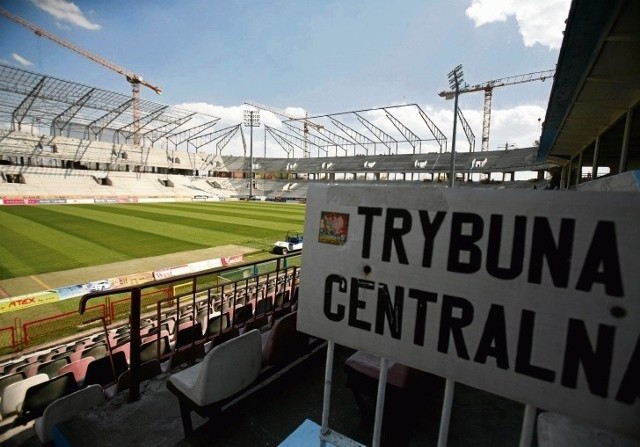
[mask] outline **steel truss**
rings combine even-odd
[[[127,140],[132,137],[135,129],[139,129],[148,144],[152,145],[164,136],[178,142],[174,135],[191,119],[201,114],[199,121],[211,121],[214,117],[180,109],[140,98],[139,109],[139,116],[134,117],[133,102],[131,96],[39,74],[0,63],[0,127],[12,130],[32,132],[36,127],[39,132],[82,139],[90,139],[114,142],[121,136]]]
[[[411,154],[446,150],[446,137],[420,107],[417,103],[344,112],[285,120],[284,123],[289,133],[272,128],[266,130],[284,150],[288,156],[292,155],[295,147],[302,149],[304,158],[309,156],[308,146],[312,145],[316,148],[319,156],[321,151],[327,156],[334,155],[375,155],[379,153],[398,154],[402,153]]]

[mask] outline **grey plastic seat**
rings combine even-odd
[[[38,439],[43,443],[47,443],[53,441],[53,430],[56,425],[62,422],[70,419],[86,410],[99,405],[105,402],[105,395],[101,385],[95,384],[81,389],[56,400],[46,407],[42,415],[35,420],[34,427]]]

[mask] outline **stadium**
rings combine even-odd
[[[303,445],[316,437],[335,445],[446,445],[454,382],[458,382],[449,445],[492,444],[552,445],[552,440],[590,442],[602,436],[638,443],[640,408],[630,377],[638,372],[638,281],[627,272],[637,270],[637,259],[624,256],[639,248],[631,223],[637,215],[640,155],[638,106],[640,67],[636,58],[625,58],[615,42],[638,47],[638,5],[624,0],[603,9],[573,0],[539,145],[525,148],[477,151],[472,133],[466,135],[469,147],[459,153],[419,104],[403,104],[301,117],[247,100],[244,122],[224,124],[216,117],[135,97],[125,95],[0,63],[0,247],[0,439],[8,445],[142,445],[198,445],[216,440],[222,445]],[[368,251],[379,235],[382,267],[413,263],[413,233],[419,233],[421,268],[430,266],[439,218],[420,209],[403,210],[409,199],[394,196],[399,190],[421,202],[422,195],[446,198],[454,219],[468,216],[454,207],[459,197],[474,197],[492,212],[483,223],[500,253],[498,209],[515,210],[520,199],[531,203],[532,239],[543,248],[531,250],[526,282],[542,290],[575,288],[576,293],[622,298],[621,303],[603,305],[598,297],[581,311],[573,297],[559,307],[571,317],[565,333],[567,346],[561,379],[545,380],[543,368],[533,364],[534,312],[523,305],[520,323],[530,322],[529,358],[519,361],[525,330],[518,333],[515,373],[535,379],[532,390],[552,394],[535,380],[563,387],[556,398],[532,398],[506,385],[489,385],[490,378],[469,379],[453,367],[405,360],[402,346],[397,358],[367,353],[368,337],[397,329],[403,293],[368,275],[378,260]],[[463,294],[437,296],[408,285],[408,296],[427,301],[458,308],[462,316],[441,317],[440,338],[448,331],[459,361],[466,351],[463,331],[484,308],[464,305]],[[545,213],[592,201],[602,207],[591,212],[605,216],[587,236],[568,242],[568,227],[588,217],[568,211],[556,240]],[[500,303],[493,303],[477,338],[481,340],[473,361],[484,364],[492,356],[500,367],[500,336],[490,323],[500,320]],[[473,263],[476,219],[459,222],[458,245],[450,244],[448,273]],[[524,270],[513,261],[506,267],[488,255],[476,269],[502,280],[516,278]],[[364,216],[363,233],[373,240],[354,247],[336,221],[347,216]],[[357,291],[377,288],[376,329],[370,330],[357,310],[366,308]],[[289,233],[306,233],[303,253],[275,254],[272,245]],[[260,112],[280,117],[278,126],[263,124],[264,147],[254,149],[253,134]],[[611,342],[608,373],[601,373],[593,363],[606,358],[607,327],[624,335]],[[577,280],[553,257],[572,256],[583,268]],[[361,249],[366,280],[348,276],[348,258],[359,259]],[[369,196],[398,199],[384,219]],[[348,297],[347,318],[330,306],[332,297]],[[324,245],[351,247],[327,259]],[[344,333],[326,334],[326,328],[346,320]],[[612,242],[632,234],[611,252],[598,239]],[[469,261],[451,262],[452,253],[469,252]],[[392,340],[379,343],[380,353],[394,352]],[[345,209],[329,212],[317,208],[337,203]],[[513,330],[502,313],[505,340]],[[441,423],[420,424],[426,416]],[[592,406],[579,404],[586,394]],[[135,434],[135,425],[149,427]],[[333,390],[331,419],[328,400]],[[384,232],[374,229],[384,220]]]

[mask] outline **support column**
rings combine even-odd
[[[584,151],[585,150],[581,151],[579,155],[578,162],[576,177],[575,184],[577,190],[577,188],[581,180],[582,171],[583,159],[583,155]]]
[[[625,126],[622,143],[618,173],[626,172],[626,168],[628,155],[630,138],[631,128],[633,117],[634,109],[630,108],[627,113],[625,122]]]
[[[597,178],[598,164],[598,158],[600,143],[600,136],[599,134],[596,138],[594,147],[594,151],[592,163],[592,180],[594,180]]]

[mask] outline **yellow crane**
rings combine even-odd
[[[139,127],[141,118],[140,109],[140,84],[152,90],[159,95],[163,89],[146,81],[141,76],[106,59],[98,55],[80,47],[4,9],[0,7],[0,14],[13,21],[31,30],[39,37],[44,37],[101,65],[124,76],[132,87],[133,102],[132,106],[133,114],[133,126],[134,146],[140,146],[140,140]]]
[[[493,88],[536,81],[544,81],[548,78],[552,78],[556,70],[547,70],[545,71],[535,72],[521,75],[517,75],[488,81],[471,86],[466,86],[459,89],[458,94],[474,92],[480,91],[484,91],[483,124],[481,146],[481,151],[488,151],[492,100]],[[451,90],[449,91],[443,91],[437,94],[446,99],[453,99],[455,95],[455,91]]]

